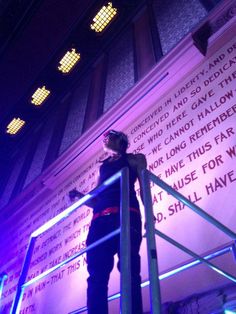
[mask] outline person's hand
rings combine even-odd
[[[69,191],[69,197],[71,202],[75,202],[74,201],[79,199],[84,196],[84,195],[75,188],[73,190]]]
[[[156,219],[155,215],[153,215],[154,225],[155,226],[157,219]],[[146,226],[147,228],[147,223],[145,221],[144,228],[147,229]]]

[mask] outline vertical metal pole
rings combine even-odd
[[[120,204],[121,202],[120,219],[121,228],[120,239],[120,266],[121,264],[120,270],[121,274],[120,278],[121,278],[120,286],[121,294],[120,305],[120,309],[122,314],[131,314],[131,273],[130,268],[131,270],[130,251],[130,223],[129,200],[129,172],[128,168],[123,168],[121,171],[121,180],[120,178],[121,187]]]
[[[20,305],[23,292],[24,288],[22,288],[22,286],[25,282],[27,277],[28,272],[33,251],[34,249],[34,245],[36,241],[37,238],[35,237],[31,237],[30,240],[27,251],[20,277],[18,282],[16,294],[14,299],[10,313],[13,314],[15,314],[19,312]]]
[[[149,172],[148,171],[151,180],[160,187],[167,192],[187,206],[204,219],[209,222],[215,226],[220,230],[226,234],[233,239],[236,240],[236,233],[232,231],[227,227],[210,215],[206,212],[201,209],[200,207],[193,203],[188,199],[170,186],[163,181],[158,177],[156,177],[153,173]]]
[[[157,255],[155,237],[154,218],[153,214],[152,201],[149,176],[147,169],[142,171],[141,186],[143,194],[145,211],[146,221],[146,230],[147,248],[148,260],[149,274],[150,288],[150,292],[151,314],[161,314],[161,298],[160,287],[158,267]]]
[[[1,299],[4,283],[4,282],[7,278],[8,277],[6,273],[4,272],[5,273],[1,273],[0,276],[0,308],[1,306]]]
[[[234,259],[235,263],[236,261],[236,242],[235,240],[231,247],[232,252]]]

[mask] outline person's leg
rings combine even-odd
[[[140,247],[142,239],[141,228],[141,220],[139,216],[135,213],[131,213],[131,235],[130,233],[131,239],[131,285],[132,307],[132,314],[142,314],[143,312],[142,300],[141,287],[141,278],[140,274],[141,268],[141,264],[139,252]],[[120,269],[120,266],[118,262],[118,269]],[[120,259],[120,255],[118,252],[119,257]]]
[[[134,244],[134,241],[130,243],[132,247],[131,252],[131,286],[132,306],[132,314],[142,314],[143,312],[142,300],[141,287],[141,278],[140,274],[141,266],[139,251],[140,250],[134,247],[137,245],[137,241],[135,239],[136,244]]]
[[[114,240],[112,239],[87,252],[87,267],[89,274],[88,280],[87,299],[88,314],[108,314],[108,305],[107,301],[108,293],[108,284],[110,273],[113,267],[114,261]],[[100,238],[111,232],[111,225],[108,223],[107,218],[99,218],[93,222],[90,228],[89,233],[87,240],[87,246],[96,241]]]

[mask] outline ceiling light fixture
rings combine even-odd
[[[98,33],[103,31],[104,29],[111,21],[117,13],[117,8],[113,8],[111,3],[110,1],[107,5],[102,7],[93,19],[93,23],[90,26],[91,29]]]
[[[60,65],[58,66],[58,70],[62,72],[63,73],[69,73],[72,69],[77,63],[80,59],[80,53],[76,52],[75,48],[70,51],[67,51],[66,53],[60,61]]]
[[[32,96],[32,98],[31,103],[37,106],[42,104],[46,99],[49,95],[50,93],[49,89],[48,91],[44,85],[42,88],[38,88]]]
[[[5,131],[9,134],[13,134],[11,135],[18,133],[23,126],[24,126],[25,122],[26,121],[19,119],[21,118],[14,118],[7,126],[7,130]]]

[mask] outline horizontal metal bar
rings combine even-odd
[[[86,195],[70,206],[62,212],[48,221],[33,232],[31,235],[32,238],[35,238],[42,234],[46,231],[48,230],[63,219],[69,216],[73,211],[77,209],[81,206],[85,204],[84,203],[90,199],[91,199],[91,196]]]
[[[232,281],[236,283],[236,278],[227,272],[216,266],[210,262],[206,260],[200,256],[184,246],[178,242],[174,240],[158,230],[155,229],[155,233],[159,236],[167,241],[181,250],[195,258],[208,266],[215,271]]]
[[[0,307],[1,305],[1,299],[4,283],[5,281],[8,277],[8,275],[4,272],[0,274]]]
[[[149,176],[152,181],[160,187],[162,188],[177,199],[179,200],[191,209],[196,213],[215,226],[230,237],[235,240],[236,238],[236,233],[231,230],[213,217],[201,209],[200,207],[193,203],[191,201],[181,194],[174,189],[159,178],[146,169],[145,171],[149,172]]]
[[[87,248],[80,251],[74,255],[70,257],[64,261],[47,270],[41,274],[30,280],[22,285],[22,288],[25,288],[29,286],[39,280],[45,277],[51,273],[67,264],[76,258],[82,255],[88,251],[99,245],[104,242],[108,240],[116,235],[120,233],[120,228],[119,228],[105,236],[97,241],[88,246]]]
[[[63,219],[67,217],[76,209],[77,209],[83,205],[88,201],[94,198],[95,197],[104,190],[111,184],[120,178],[122,170],[121,170],[115,174],[111,177],[109,178],[100,185],[90,193],[87,194],[69,207],[59,214],[34,231],[31,235],[31,237],[37,237],[49,229]]]
[[[200,260],[195,260],[191,262],[189,262],[187,263],[174,269],[162,274],[159,276],[160,280],[173,276],[178,273],[196,266],[202,263]],[[210,260],[223,255],[227,253],[232,251],[232,246],[231,246],[220,250],[202,257],[206,260]]]
[[[198,265],[202,263],[200,262],[202,261],[196,260],[180,266],[171,270],[160,275],[159,274],[159,279],[160,281],[170,277],[178,273]],[[231,251],[232,251],[232,245],[226,247],[205,256],[202,258],[209,260],[213,259],[217,257],[225,254]],[[87,307],[85,306],[69,313],[70,314],[78,314],[87,311]],[[108,299],[109,302],[116,299],[120,298],[120,294],[119,292],[117,293],[109,296]],[[148,280],[141,283],[141,287],[143,288],[150,285],[150,281]]]
[[[25,282],[26,277],[28,272],[28,269],[30,265],[30,260],[32,255],[32,251],[34,246],[33,244],[37,239],[37,237],[52,227],[56,224],[63,219],[67,217],[76,209],[83,205],[89,200],[95,197],[104,190],[111,184],[115,181],[122,177],[122,169],[116,173],[111,177],[109,178],[90,193],[89,193],[73,204],[68,208],[47,222],[42,226],[33,232],[30,237],[30,243],[31,251],[27,250],[27,252],[23,266],[20,278],[18,282],[16,295],[13,301],[10,313],[13,314],[17,313],[20,303],[22,296],[22,292],[26,286],[28,286],[59,268],[70,262],[72,260],[89,250],[89,247],[65,261],[59,264],[48,270],[36,277],[26,283]],[[120,233],[120,228],[119,230],[116,234]]]

